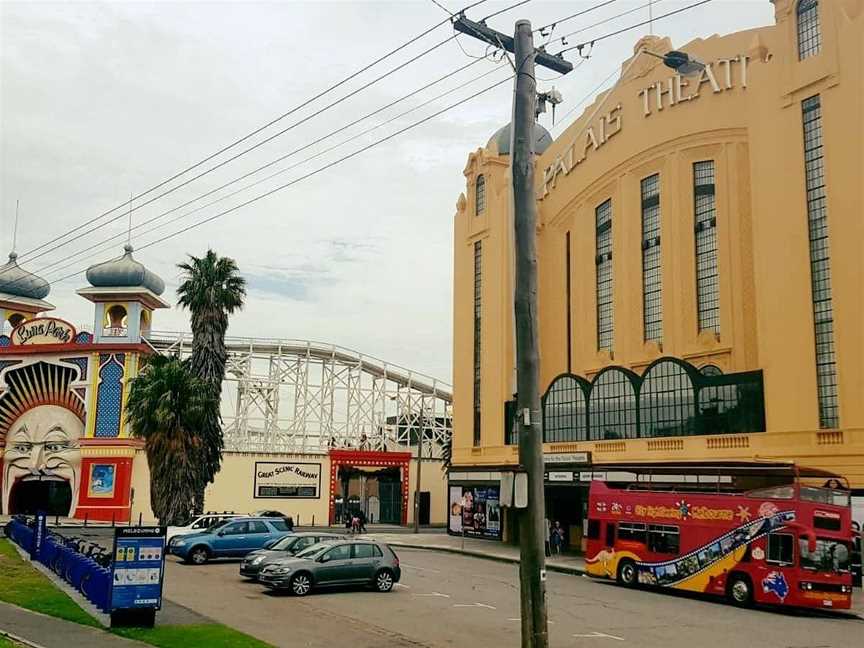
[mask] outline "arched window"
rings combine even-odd
[[[669,360],[660,360],[646,371],[640,390],[640,436],[645,437],[658,437],[692,435],[696,433],[695,389],[689,374],[682,364]]]
[[[476,180],[475,189],[475,214],[478,215],[482,213],[485,209],[486,203],[486,184],[484,175],[479,175]]]
[[[589,397],[589,435],[592,440],[637,438],[637,401],[633,375],[621,368],[613,367],[602,371],[595,378]]]
[[[544,442],[587,441],[586,395],[589,384],[584,379],[568,374],[559,377],[551,384],[546,393],[543,400]]]
[[[140,326],[139,326],[141,334],[148,334],[150,330],[151,315],[150,311],[142,309],[140,317]]]
[[[818,0],[799,0],[796,11],[799,61],[819,53],[821,46],[821,33],[820,29]]]
[[[8,317],[8,321],[11,327],[14,328],[18,326],[24,322],[25,318],[22,314],[18,313],[14,313]]]
[[[699,368],[699,372],[704,376],[719,376],[724,374],[721,369],[715,365],[711,364],[707,364]]]
[[[118,304],[114,304],[107,309],[105,316],[105,325],[103,335],[108,336],[117,336],[121,337],[126,335],[127,319],[127,312],[125,307]]]

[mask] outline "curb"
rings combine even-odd
[[[400,547],[413,549],[417,549],[468,556],[500,562],[514,564],[519,564],[520,558],[501,554],[492,554],[480,551],[469,549],[464,550],[459,548],[443,546],[433,546],[401,542],[397,541],[388,541],[387,544],[394,547]],[[580,567],[556,564],[546,562],[546,570],[549,571],[574,575],[582,575],[586,574],[584,567]]]
[[[28,647],[29,648],[46,648],[40,644],[34,642],[17,635],[6,630],[0,627],[0,636],[8,638],[10,640]]]

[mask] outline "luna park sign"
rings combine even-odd
[[[714,95],[732,90],[736,87],[747,88],[749,56],[740,55],[735,57],[718,59],[706,64],[698,77],[690,81],[678,74],[660,80],[640,89],[638,93],[643,118],[647,118],[654,114],[697,99],[706,94]],[[618,103],[604,114],[600,114],[596,119],[580,132],[576,139],[568,146],[544,169],[543,183],[537,199],[544,199],[555,186],[559,176],[566,176],[622,130],[623,118],[622,104]]]
[[[75,339],[76,331],[72,325],[62,320],[53,318],[37,318],[25,322],[19,325],[12,331],[10,336],[12,344],[21,346],[28,345],[69,344]]]

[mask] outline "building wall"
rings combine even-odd
[[[864,1],[840,0],[819,2],[822,43],[820,54],[798,60],[794,1],[775,0],[776,25],[693,41],[682,48],[702,62],[711,62],[717,85],[707,79],[699,85],[699,97],[671,104],[667,94],[659,111],[652,90],[646,115],[644,89],[660,81],[665,90],[675,74],[658,59],[644,55],[622,63],[623,78],[612,91],[602,94],[536,161],[541,391],[567,369],[590,380],[604,367],[618,364],[641,374],[650,362],[667,355],[696,365],[715,364],[726,373],[763,370],[766,433],[546,444],[546,451],[590,450],[596,461],[780,458],[836,469],[864,489],[864,337],[861,333],[864,307],[864,198],[862,137],[864,133]],[[491,146],[471,153],[466,170],[466,195],[458,201],[455,222],[454,321],[454,465],[494,466],[516,463],[517,447],[504,444],[504,403],[512,397],[512,292],[506,243],[510,232],[507,159]],[[803,153],[802,100],[818,94],[821,99],[840,425],[835,429],[819,429],[810,264]],[[696,319],[693,162],[715,160],[720,314],[720,333],[699,332]],[[640,180],[654,173],[660,174],[663,335],[661,344],[643,340]],[[613,206],[614,343],[612,351],[597,351],[595,264],[595,207],[611,197]],[[482,441],[479,448],[472,444],[472,242],[483,239]],[[570,364],[568,368],[565,251],[567,231],[570,235],[571,291]],[[473,181],[480,172],[487,176],[487,213],[474,215]],[[676,47],[667,39],[647,37],[634,47],[663,53]],[[689,79],[681,94],[691,95],[697,82]],[[587,127],[593,127],[594,141],[588,140]]]

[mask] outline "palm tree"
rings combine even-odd
[[[183,272],[183,281],[178,289],[179,305],[190,310],[193,338],[192,353],[188,363],[192,373],[212,386],[217,399],[221,398],[222,382],[224,378],[227,356],[225,341],[229,315],[242,308],[246,294],[245,279],[240,275],[236,262],[209,249],[205,255],[200,258],[190,255],[188,263],[183,263],[178,266]],[[221,465],[221,455],[224,445],[218,399],[216,405],[204,418],[200,432],[202,443],[199,458],[199,474],[196,484],[195,511],[199,513],[203,510],[204,489],[207,483],[212,482]]]
[[[198,477],[196,459],[203,441],[196,432],[209,412],[218,407],[219,401],[210,385],[191,374],[187,366],[177,358],[157,355],[148,359],[148,363],[132,382],[127,407],[127,420],[134,436],[144,439],[150,472],[151,506],[154,513],[163,525],[185,524],[192,508]]]

